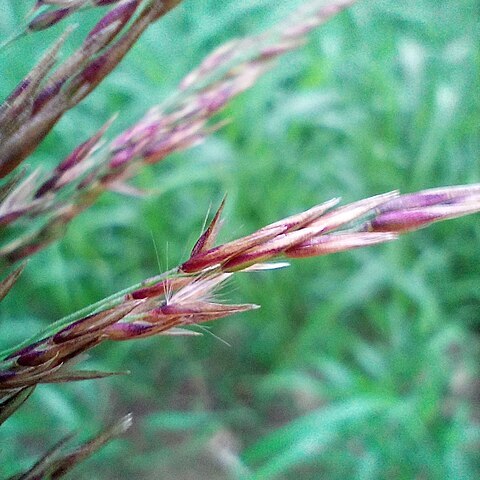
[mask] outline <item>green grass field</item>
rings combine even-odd
[[[480,384],[478,363],[480,344],[480,227],[478,215],[435,225],[383,246],[320,258],[293,261],[289,269],[237,276],[221,293],[223,299],[261,304],[262,309],[211,323],[201,338],[164,337],[105,345],[92,351],[87,364],[97,370],[130,370],[130,375],[92,382],[38,387],[30,401],[0,428],[0,478],[27,468],[65,433],[76,430],[81,440],[128,412],[134,412],[134,428],[77,468],[69,478],[110,479],[313,479],[472,480],[480,478]],[[141,200],[111,193],[73,222],[63,240],[33,257],[20,280],[2,305],[0,313],[0,346],[12,346],[50,322],[183,261],[201,231],[206,212],[228,194],[222,240],[230,240],[333,197],[342,196],[344,203],[396,189],[406,192],[438,186],[480,182],[480,5],[477,0],[364,0],[310,35],[308,44],[283,58],[256,86],[236,100],[217,118],[231,122],[200,145],[141,172],[135,183],[152,193]],[[64,118],[27,163],[52,166],[116,112],[120,112],[113,134],[134,123],[153,103],[160,102],[211,49],[232,37],[256,33],[280,20],[301,1],[187,1],[151,28],[114,73],[84,102]],[[22,38],[0,53],[0,96],[5,97],[64,26]],[[18,30],[32,2],[2,1],[1,40]],[[90,10],[74,18],[80,24],[65,50],[65,56],[99,16]]]

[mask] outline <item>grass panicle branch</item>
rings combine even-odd
[[[44,57],[32,72],[18,86],[1,106],[0,142],[0,179],[11,172],[30,155],[65,113],[76,105],[95,89],[106,76],[110,74],[132,47],[148,26],[170,10],[177,2],[164,3],[154,0],[144,1],[130,0],[117,6],[103,17],[90,32],[79,49],[52,73],[59,49],[64,40],[63,36]],[[113,43],[113,41],[125,27],[141,3],[144,7],[126,30],[124,34]],[[20,111],[22,118],[17,118]]]
[[[97,451],[113,439],[124,434],[132,425],[132,415],[128,414],[112,425],[101,432],[96,436],[80,445],[72,449],[65,451],[67,446],[73,438],[74,434],[69,434],[59,441],[46,453],[27,471],[9,478],[8,480],[34,480],[47,478],[53,480],[58,479],[63,477],[77,465]]]
[[[183,328],[258,308],[252,304],[226,304],[213,301],[215,291],[235,273],[276,267],[275,262],[283,258],[299,258],[319,256],[392,241],[400,234],[425,227],[435,222],[480,212],[480,185],[474,185],[439,188],[405,195],[394,192],[379,195],[336,208],[339,199],[334,199],[300,213],[266,226],[251,234],[219,246],[213,246],[221,224],[220,216],[224,206],[223,200],[213,219],[193,248],[190,258],[176,269],[132,287],[97,304],[94,311],[86,316],[82,312],[59,321],[48,330],[48,334],[29,340],[26,344],[3,353],[0,375],[0,392],[10,395],[16,391],[42,383],[73,381],[96,378],[97,372],[71,372],[69,361],[106,340],[119,341],[130,340],[163,334],[196,334]],[[18,274],[18,269],[3,282],[9,288]]]

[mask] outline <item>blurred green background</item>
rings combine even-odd
[[[81,440],[128,412],[134,412],[134,428],[80,466],[69,478],[127,479],[476,479],[480,477],[480,380],[478,376],[480,317],[480,229],[478,215],[440,224],[404,237],[392,244],[315,259],[295,261],[289,269],[237,276],[221,294],[228,301],[259,303],[262,309],[211,323],[211,333],[198,338],[157,338],[103,346],[93,351],[88,363],[92,368],[130,370],[131,376],[61,386],[40,386],[25,406],[0,429],[0,478],[24,469],[65,433],[76,430]],[[9,346],[24,339],[44,325],[108,295],[184,260],[200,231],[206,211],[228,193],[222,241],[237,238],[275,220],[339,195],[346,202],[395,189],[407,192],[429,187],[480,182],[480,5],[478,0],[364,0],[309,36],[309,44],[286,57],[251,90],[232,103],[219,117],[232,122],[198,147],[170,157],[164,163],[142,171],[135,184],[153,192],[143,200],[110,194],[73,222],[64,240],[32,258],[23,276],[0,309],[0,346]],[[117,70],[87,100],[67,115],[27,163],[54,165],[116,112],[121,112],[112,133],[134,123],[150,105],[163,100],[185,74],[214,47],[235,36],[256,33],[278,21],[302,1],[187,1],[148,31]],[[0,96],[5,97],[65,25],[23,38],[0,54]],[[2,1],[1,39],[17,31],[32,2]],[[100,15],[90,10],[73,18],[80,24],[63,52],[66,57]]]

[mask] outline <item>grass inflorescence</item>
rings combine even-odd
[[[142,430],[126,436],[131,445],[111,444],[77,470],[96,468],[100,478],[174,476],[195,472],[196,478],[404,478],[476,478],[478,437],[477,381],[478,319],[478,226],[474,216],[403,236],[432,223],[478,211],[478,100],[472,93],[478,88],[478,9],[473,1],[397,3],[359,2],[317,32],[311,30],[338,9],[315,1],[270,27],[282,15],[267,2],[245,5],[186,2],[159,22],[151,23],[176,4],[132,0],[99,2],[48,0],[21,6],[7,3],[4,38],[21,29],[23,35],[2,50],[6,102],[0,112],[3,128],[1,226],[3,348],[0,440],[5,435],[0,474],[7,476],[28,468],[52,446],[37,467],[58,476],[128,427],[131,418],[98,435],[98,425],[133,410]],[[82,430],[83,445],[70,452],[65,441],[44,446],[45,431],[56,431],[58,440],[70,430]],[[195,243],[206,209],[227,191],[228,198]],[[30,75],[24,71],[46,47],[41,38],[60,39]],[[204,337],[117,342],[168,333]],[[391,244],[332,256],[323,255],[394,240]],[[255,310],[211,325],[213,336],[202,322]],[[131,377],[86,382],[128,370]],[[95,19],[96,25],[86,22],[70,32],[74,19]],[[148,24],[141,41],[121,60]],[[83,35],[78,51],[70,46]],[[324,199],[338,197],[333,200],[306,210]],[[24,48],[24,56],[6,54]],[[31,256],[27,268],[17,262]],[[157,260],[151,237],[159,244]],[[259,272],[287,265],[279,272]]]

